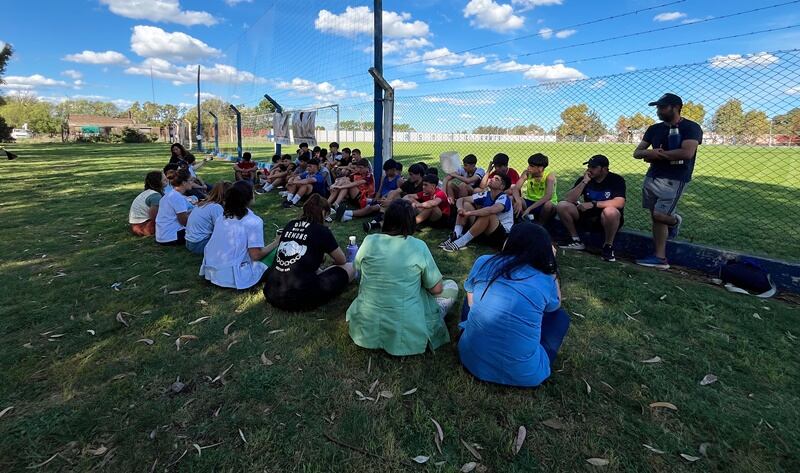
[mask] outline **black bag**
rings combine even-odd
[[[769,274],[761,266],[754,262],[747,260],[733,260],[725,263],[720,269],[720,278],[727,289],[733,292],[745,293],[762,297],[770,297],[775,294],[776,289],[772,282]]]

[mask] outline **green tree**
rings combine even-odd
[[[722,136],[724,141],[729,140],[735,140],[742,137],[744,132],[744,114],[741,101],[737,99],[731,99],[720,106],[717,110],[712,119],[712,128],[714,132]]]
[[[576,137],[592,141],[603,135],[607,132],[606,128],[599,117],[596,112],[590,110],[586,103],[567,107],[561,114],[562,123],[556,130],[557,134],[560,138],[569,137]]]
[[[692,101],[688,101],[683,104],[681,111],[681,116],[693,121],[701,125],[702,125],[703,121],[705,118],[705,109],[703,105],[699,103],[693,103]]]
[[[416,130],[409,124],[399,123],[395,123],[393,126],[393,130],[397,132],[412,132]]]
[[[13,128],[21,128],[23,124],[27,124],[29,130],[35,133],[53,135],[59,131],[61,123],[53,114],[52,110],[52,106],[48,103],[40,101],[33,95],[27,96],[23,95],[10,98],[5,102],[7,103],[0,108],[0,113],[5,119],[9,126]]]
[[[758,110],[750,110],[744,114],[743,121],[743,138],[746,143],[754,144],[759,141],[759,139],[768,135],[770,130],[770,122],[765,112]]]
[[[373,122],[369,121],[365,121],[363,122],[355,120],[344,120],[340,122],[340,130],[357,131],[361,130],[368,131],[373,131]]]
[[[13,50],[9,44],[5,44],[2,50],[0,50],[0,84],[4,83],[3,78],[8,61],[13,54]],[[11,128],[6,123],[4,118],[0,115],[0,142],[4,142],[11,141]],[[5,102],[2,96],[0,96],[0,106],[4,104]]]
[[[82,99],[78,100],[67,100],[55,106],[54,111],[56,117],[63,121],[70,114],[78,114],[95,115],[109,117],[114,117],[119,115],[120,111],[117,106],[110,102],[103,102]]]
[[[788,137],[789,140],[795,142],[800,141],[800,107],[796,107],[785,114],[775,116],[773,120],[773,134]]]
[[[276,110],[275,109],[271,102],[270,102],[264,97],[252,110],[254,114],[261,115],[272,113]]]
[[[620,116],[617,121],[615,126],[619,141],[624,142],[630,142],[634,134],[638,136],[642,135],[647,128],[655,123],[655,120],[649,116],[637,112],[637,113],[629,117],[624,116]]]

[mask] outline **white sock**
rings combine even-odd
[[[574,242],[580,242],[580,238],[577,236],[573,236],[571,237]]]
[[[267,192],[270,192],[273,188],[274,186],[270,183],[268,183],[263,186],[263,190]]]
[[[285,197],[286,197],[287,200],[291,202],[294,199],[295,195],[291,193],[287,193]]]
[[[299,195],[294,195],[291,200],[293,204],[297,204],[301,199],[301,196]]]
[[[470,241],[474,238],[470,232],[466,232],[459,238],[454,242],[457,246],[462,247],[464,247],[469,244]]]
[[[353,211],[349,210],[348,210],[343,213],[342,220],[340,221],[345,222],[346,222],[353,219]]]
[[[463,234],[463,225],[456,224],[454,228],[454,232],[457,238],[462,236]]]

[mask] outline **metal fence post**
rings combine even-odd
[[[217,156],[219,155],[219,134],[218,119],[217,115],[210,111],[207,112],[213,117],[214,123],[214,155]]]
[[[230,109],[234,112],[236,116],[237,142],[237,151],[238,159],[241,160],[242,158],[242,125],[241,114],[239,110],[235,106],[231,104]]]
[[[272,104],[275,109],[275,113],[283,113],[283,109],[281,105],[267,94],[264,94],[264,98],[268,100]],[[277,143],[277,139],[276,137],[275,150],[275,154],[281,155],[281,144]],[[275,131],[273,127],[273,134]]]
[[[383,91],[380,85],[376,79],[374,86],[374,112],[373,125],[374,141],[374,162],[373,169],[376,182],[376,187],[380,185],[382,165],[382,128],[383,106],[382,97]],[[379,76],[383,75],[382,54],[382,0],[374,0],[373,11],[374,35],[374,63],[373,68]]]

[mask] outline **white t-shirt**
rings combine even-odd
[[[214,225],[213,233],[204,251],[204,258],[198,274],[218,286],[239,289],[247,289],[258,283],[268,266],[260,261],[251,261],[248,251],[249,248],[264,248],[264,239],[263,220],[248,209],[247,215],[243,219],[218,217]]]
[[[160,243],[172,242],[178,239],[177,233],[185,228],[178,220],[177,214],[190,211],[189,205],[184,195],[179,192],[173,190],[165,195],[160,201],[158,212],[156,218],[156,241]]]
[[[479,180],[471,184],[474,187],[478,187],[481,179],[485,176],[485,171],[483,168],[477,167],[474,172],[473,176],[478,176]],[[456,172],[457,175],[464,177],[470,177],[467,172],[462,165]]]
[[[197,175],[193,165],[192,166],[191,164],[187,166],[187,168],[192,178],[197,178]]]
[[[491,192],[487,190],[479,193],[473,194],[472,198],[473,202],[483,208],[491,207],[496,204],[500,204],[503,205],[503,210],[497,214],[497,218],[507,233],[511,231],[514,221],[512,201],[505,192],[499,194],[496,199],[492,199]]]
[[[129,224],[138,224],[143,223],[150,219],[150,208],[153,201],[157,202],[161,195],[158,192],[151,189],[146,189],[138,195],[132,203],[129,213]],[[150,196],[158,196],[158,199]]]
[[[223,214],[223,207],[217,203],[209,203],[202,206],[199,206],[193,209],[187,221],[185,238],[188,241],[197,243],[210,237],[213,231],[215,220]]]

